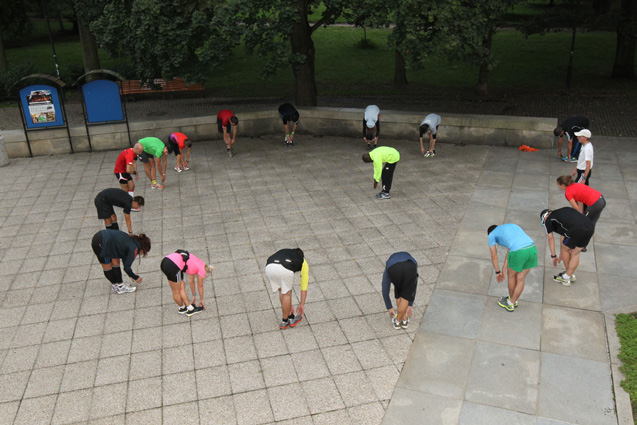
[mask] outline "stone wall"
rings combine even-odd
[[[558,125],[557,118],[525,117],[453,114],[439,114],[443,117],[437,140],[441,143],[498,145],[503,146],[518,146],[525,144],[538,148],[551,148],[554,142],[553,129]],[[349,108],[311,107],[298,107],[301,116],[298,133],[320,136],[362,137],[364,110]],[[129,123],[132,143],[143,137],[154,136],[166,141],[171,132],[179,131],[185,133],[194,141],[220,139],[215,116],[142,121]],[[397,111],[381,111],[381,139],[419,139],[418,128],[426,113]],[[282,133],[282,126],[277,110],[237,112],[239,120],[238,138],[244,135],[256,136]],[[37,156],[67,153],[71,151],[66,129],[29,131],[29,138],[33,154]],[[129,146],[129,142],[125,124],[108,124],[89,127],[93,151],[122,149]],[[2,131],[9,157],[28,157],[29,153],[24,132],[20,130]],[[85,126],[70,128],[74,152],[89,151]]]

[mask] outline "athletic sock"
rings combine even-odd
[[[569,280],[571,279],[571,275],[570,277],[565,271],[562,276],[566,279]]]
[[[110,270],[103,270],[103,272],[105,276],[112,284],[116,284],[118,283],[116,280],[112,269],[108,269]]]
[[[112,269],[114,278],[116,279],[116,283],[123,283],[121,268],[118,266],[113,266]]]
[[[188,311],[191,311],[195,308],[191,305],[188,305],[187,308]]]
[[[128,191],[128,194],[132,197],[134,197],[134,191]]]
[[[156,185],[157,181],[155,180],[151,180],[151,184]]]
[[[513,306],[514,304],[510,299],[510,298],[507,299],[507,303],[509,306]]]

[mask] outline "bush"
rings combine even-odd
[[[34,63],[28,63],[11,66],[8,70],[0,70],[0,100],[15,100],[15,96],[9,93],[9,89],[18,81],[22,78],[36,72],[36,68]]]

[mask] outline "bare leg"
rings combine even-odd
[[[173,282],[169,280],[169,283],[171,287],[173,298],[177,305],[180,307],[189,305],[189,301],[185,289],[185,285],[183,281],[179,282]]]
[[[150,164],[150,160],[149,158],[149,162],[144,163],[144,171],[149,180],[152,182],[153,179],[154,163],[152,169]]]
[[[560,247],[560,253],[562,260],[563,263],[566,269],[568,269],[571,259],[571,250],[567,247],[562,244]]]
[[[567,268],[566,271],[569,276],[572,276],[578,266],[579,262],[580,253],[582,249],[582,248],[577,247],[570,251],[570,261],[567,263],[565,263]]]
[[[525,281],[526,276],[530,270],[530,269],[523,270],[523,272],[517,272],[509,268],[508,267],[509,283],[509,295],[511,303],[515,304],[520,296],[524,289]],[[513,280],[513,290],[511,287],[511,282]],[[514,279],[511,279],[512,274]]]
[[[401,321],[406,320],[406,315],[407,309],[409,305],[409,301],[403,298],[399,298],[396,300],[397,306],[397,310],[396,319],[397,321]]]
[[[293,291],[289,291],[285,294],[282,294],[280,288],[279,291],[280,299],[282,311],[282,318],[283,320],[287,320],[287,319],[292,312],[292,307],[291,292]]]
[[[151,181],[156,181],[156,164],[155,159],[149,156],[149,162],[147,163],[150,169],[150,177]]]

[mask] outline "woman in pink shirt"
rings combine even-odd
[[[203,281],[207,273],[213,270],[213,266],[208,266],[199,258],[185,250],[177,250],[177,251],[164,257],[161,263],[161,271],[166,275],[172,290],[174,300],[179,307],[178,314],[187,314],[189,317],[202,311],[205,309],[203,293]],[[193,294],[192,303],[188,298],[185,288],[184,278],[184,273],[189,275],[190,286]],[[197,275],[199,293],[201,306],[195,305],[196,295],[194,280],[194,275]]]
[[[588,217],[595,226],[600,216],[602,211],[607,204],[601,193],[593,188],[582,183],[575,183],[570,175],[557,177],[557,184],[560,189],[565,191],[565,196],[573,208]]]

